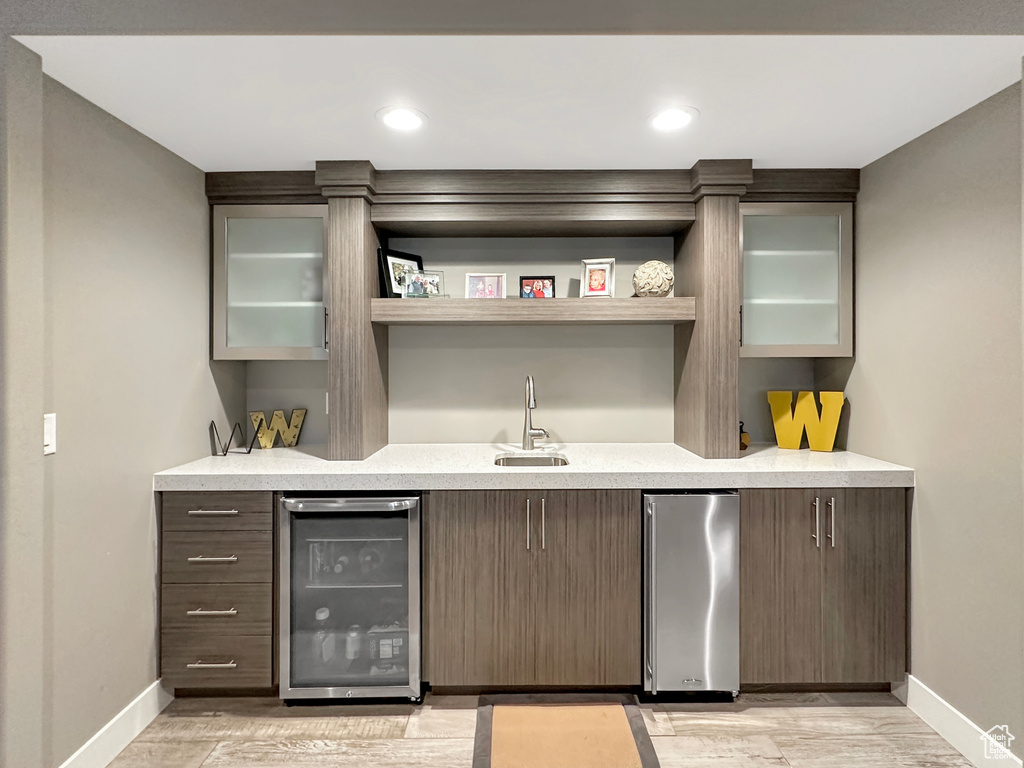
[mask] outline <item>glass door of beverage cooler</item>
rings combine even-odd
[[[283,699],[379,697],[420,698],[420,574],[419,497],[393,498],[282,498],[279,511],[280,551],[280,694]]]

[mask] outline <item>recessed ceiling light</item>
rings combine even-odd
[[[394,130],[408,132],[418,130],[426,121],[426,115],[419,111],[408,107],[390,106],[377,111],[376,116],[383,124]]]
[[[699,111],[692,107],[674,107],[661,110],[650,116],[649,121],[651,126],[658,131],[669,132],[678,130],[688,125],[699,116]]]

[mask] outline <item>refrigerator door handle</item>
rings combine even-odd
[[[647,503],[647,521],[645,542],[647,549],[647,576],[645,580],[645,611],[647,618],[646,624],[647,634],[645,646],[646,662],[646,669],[649,680],[649,689],[652,694],[657,694],[657,685],[655,676],[656,654],[656,622],[655,599],[657,588],[656,545],[656,529],[655,502],[652,500]]]

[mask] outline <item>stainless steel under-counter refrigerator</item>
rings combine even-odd
[[[653,693],[679,691],[721,691],[736,694],[739,688],[739,495],[734,491],[644,495],[644,690]]]
[[[281,498],[279,509],[279,688],[281,699],[314,699],[387,697],[420,698],[420,498],[412,496],[381,498]]]

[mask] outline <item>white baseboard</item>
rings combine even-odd
[[[140,734],[173,699],[173,695],[166,691],[158,680],[148,687],[62,764],[60,768],[105,768],[134,739]]]
[[[1011,754],[1006,754],[1000,759],[993,759],[985,757],[985,743],[983,739],[987,729],[983,729],[967,718],[919,680],[912,675],[907,675],[907,706],[952,746],[978,768],[1022,768],[1022,760]]]

